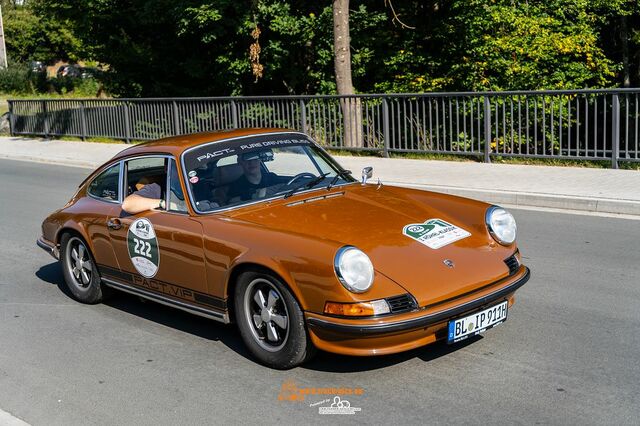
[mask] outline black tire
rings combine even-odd
[[[235,317],[244,343],[255,358],[264,365],[277,369],[289,369],[299,365],[311,359],[317,352],[309,337],[305,324],[304,315],[297,301],[288,288],[275,276],[261,272],[247,271],[239,275],[234,295]],[[262,309],[258,301],[258,292],[262,294]],[[282,316],[286,321],[286,327],[280,327],[283,323]],[[261,321],[260,325],[256,324]]]
[[[94,304],[99,303],[104,299],[105,293],[101,284],[101,279],[94,259],[85,241],[76,234],[67,233],[62,236],[60,246],[61,244],[60,261],[62,266],[66,287],[73,297],[80,302],[88,304]]]

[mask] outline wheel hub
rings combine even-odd
[[[263,309],[262,307],[260,314],[262,321],[263,324],[271,322],[272,312],[272,310],[265,307]]]
[[[288,316],[285,305],[280,294],[275,289],[271,283],[263,279],[258,279],[251,283],[245,296],[245,304],[247,316],[253,336],[259,345],[265,349],[271,351],[279,350],[286,342],[289,331]]]

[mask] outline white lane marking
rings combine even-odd
[[[0,425],[3,426],[30,426],[29,424],[13,416],[9,413],[0,409]]]

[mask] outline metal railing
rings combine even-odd
[[[496,156],[610,161],[613,168],[617,168],[620,161],[640,162],[639,121],[639,89],[611,90],[478,92],[340,96],[225,97],[203,98],[9,100],[11,135],[99,137],[119,139],[126,141],[155,139],[175,135],[247,127],[274,127],[294,129],[307,133],[326,148],[363,151],[377,151],[387,156],[391,153],[433,153],[476,156],[487,162]]]

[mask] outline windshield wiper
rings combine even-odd
[[[300,185],[293,188],[284,195],[284,199],[286,199],[290,197],[296,192],[302,189],[305,189],[310,188],[322,181],[329,173],[324,173],[303,184]]]
[[[353,173],[349,170],[342,169],[344,170],[339,171],[326,188],[328,190],[330,190],[335,184],[340,177],[344,177],[345,178]]]

